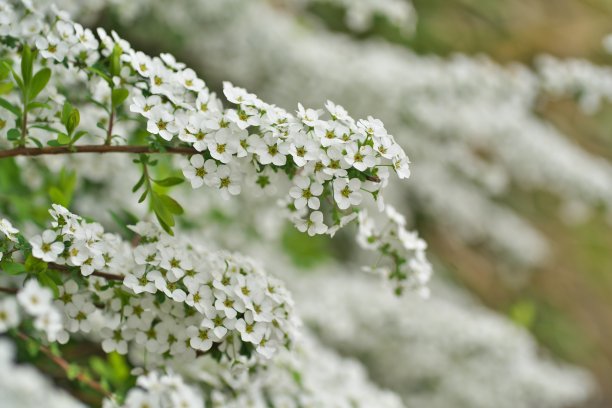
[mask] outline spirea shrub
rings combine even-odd
[[[410,176],[409,159],[379,119],[353,119],[343,107],[328,101],[322,110],[299,105],[295,115],[265,102],[243,89],[224,82],[222,100],[189,68],[166,53],[154,58],[134,49],[114,32],[85,28],[51,5],[36,7],[26,1],[3,1],[0,5],[0,161],[52,155],[133,154],[133,167],[141,173],[128,194],[151,211],[131,224],[122,223],[123,235],[106,231],[101,224],[66,209],[74,195],[89,193],[75,187],[79,174],[64,175],[62,187],[48,190],[53,201],[45,227],[17,218],[0,220],[0,266],[1,272],[0,331],[13,338],[33,360],[44,355],[69,379],[104,398],[105,406],[139,407],[214,406],[353,406],[383,392],[369,385],[357,365],[347,364],[342,375],[356,374],[324,386],[320,376],[334,377],[339,363],[309,371],[310,363],[314,342],[301,339],[290,293],[252,258],[219,249],[192,233],[182,235],[186,209],[171,195],[173,187],[185,181],[204,195],[217,189],[226,200],[237,200],[243,188],[256,189],[304,234],[331,236],[351,222],[358,224],[357,241],[364,249],[376,252],[373,270],[386,277],[398,295],[408,288],[425,293],[431,269],[425,257],[426,244],[407,229],[393,208],[384,204],[383,191],[392,173],[404,179]],[[84,367],[64,353],[81,344],[108,355]],[[381,398],[389,406],[401,406],[396,397]],[[368,199],[374,204],[369,216],[364,207]],[[183,157],[179,162],[166,159],[170,155]],[[24,226],[23,233],[12,224]]]

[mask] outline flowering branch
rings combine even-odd
[[[143,153],[176,154],[182,154],[186,155],[198,153],[195,149],[190,147],[167,147],[164,151],[154,149],[148,146],[124,145],[119,146],[101,145],[83,145],[81,146],[52,146],[39,148],[31,147],[23,147],[4,150],[0,151],[0,159],[4,158],[20,156],[32,156],[51,155],[81,153],[128,153],[139,154]]]
[[[94,271],[90,275],[101,277],[110,280],[119,281],[123,281],[124,277],[119,275],[105,272],[98,271]],[[53,270],[61,272],[69,272],[72,270],[69,266],[52,263],[48,263],[48,267]]]

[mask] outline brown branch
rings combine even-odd
[[[124,280],[124,276],[99,271],[95,271],[90,275],[101,277],[107,279],[107,280],[122,281]],[[48,267],[53,270],[61,272],[71,272],[73,267],[68,266],[66,265],[62,265],[54,263],[48,263]]]
[[[18,291],[18,289],[14,288],[0,287],[0,292],[5,293],[12,294],[16,294]]]
[[[104,145],[82,145],[80,146],[51,146],[39,148],[37,147],[22,147],[5,150],[0,150],[0,159],[3,158],[21,156],[30,156],[53,155],[63,154],[86,153],[127,153],[138,154],[142,153],[159,154],[182,154],[186,155],[199,153],[193,147],[167,147],[164,151],[156,150],[148,146],[120,145],[116,146]]]
[[[70,369],[70,363],[61,357],[56,355],[47,347],[41,344],[38,344],[40,351],[44,354],[54,363],[58,366],[67,374],[69,373]],[[88,376],[84,372],[80,372],[80,373],[76,375],[75,379],[82,383],[99,392],[107,397],[111,397],[113,395],[109,391],[105,390],[103,386]],[[24,341],[34,340],[26,334],[22,332],[17,332],[17,336]]]

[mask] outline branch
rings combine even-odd
[[[202,153],[191,147],[167,147],[162,151],[154,149],[148,146],[120,145],[113,146],[109,145],[82,145],[80,146],[52,146],[39,148],[37,147],[22,147],[5,150],[0,150],[0,159],[4,158],[22,156],[31,156],[52,155],[65,154],[88,153],[126,153],[139,154],[143,153],[147,154],[174,154],[189,155]],[[380,178],[373,175],[367,175],[366,179],[373,182],[380,182]]]
[[[142,153],[161,154],[182,154],[186,155],[200,153],[192,147],[167,147],[164,151],[156,150],[148,146],[119,145],[115,146],[105,145],[83,145],[81,146],[52,146],[39,148],[37,147],[22,147],[5,150],[0,150],[0,159],[4,158],[20,156],[30,156],[53,155],[64,154],[87,153],[127,153],[138,154]]]
[[[5,293],[12,294],[16,294],[18,291],[19,290],[15,288],[1,287],[0,288],[0,292]]]
[[[99,271],[94,271],[91,275],[100,277],[104,278],[108,280],[123,281],[124,277],[123,276]],[[56,270],[60,272],[71,272],[73,267],[71,267],[54,263],[48,263],[48,267],[53,270]]]
[[[61,357],[57,356],[47,347],[41,344],[38,344],[40,351],[44,354],[54,363],[58,366],[67,374],[69,373],[70,369],[70,363]],[[80,371],[80,373],[76,375],[75,379],[82,383],[99,392],[107,397],[111,397],[112,393],[104,389],[102,385],[92,379],[84,373]],[[17,332],[17,336],[24,341],[34,340],[26,334],[22,332]]]

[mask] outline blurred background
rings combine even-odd
[[[400,393],[407,406],[508,407],[612,407],[612,90],[611,53],[612,0],[427,0],[343,1],[339,0],[171,1],[140,0],[128,3],[96,2],[86,6],[67,1],[64,7],[81,9],[81,22],[115,30],[135,47],[155,55],[168,50],[194,68],[212,89],[220,90],[225,79],[291,111],[299,101],[315,108],[331,98],[357,117],[379,116],[409,154],[414,175],[406,182],[393,187],[389,198],[407,217],[411,226],[427,240],[436,275],[429,302],[411,298],[401,303],[387,303],[368,280],[355,285],[346,283],[357,278],[335,281],[325,275],[328,270],[353,269],[357,252],[348,232],[337,240],[311,239],[290,228],[281,227],[278,234],[259,233],[266,243],[276,240],[291,256],[297,303],[306,321],[327,345],[364,362],[373,381]],[[244,222],[228,229],[233,210],[223,204],[214,217],[233,240]],[[364,302],[371,307],[373,315],[355,305]],[[353,324],[325,329],[352,318]],[[261,224],[265,217],[256,216],[248,223]],[[587,371],[566,371],[571,364]],[[325,314],[341,317],[326,322]],[[365,347],[370,336],[377,341]]]

